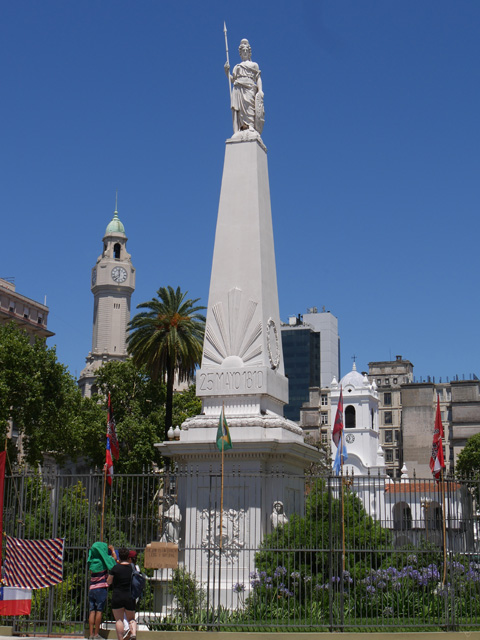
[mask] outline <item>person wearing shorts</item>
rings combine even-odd
[[[102,542],[96,542],[92,546],[89,552],[88,559],[88,566],[91,571],[89,593],[89,636],[90,640],[103,640],[99,634],[103,611],[105,610],[107,600],[108,584],[107,580],[108,576],[108,570],[116,565],[116,555],[112,546],[108,547],[106,543]]]
[[[135,602],[131,594],[132,565],[129,558],[129,549],[123,548],[118,550],[119,563],[110,570],[107,580],[108,584],[113,586],[112,601],[112,610],[116,623],[117,640],[123,640],[124,632],[124,618],[125,616],[129,624],[131,640],[136,640]]]

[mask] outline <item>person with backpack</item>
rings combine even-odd
[[[129,559],[131,563],[134,570],[133,574],[132,572],[132,584],[134,579],[134,573],[140,573],[140,569],[137,563],[137,552],[134,550],[129,550]],[[131,640],[132,635],[129,623],[125,615],[124,620],[124,629],[123,640]],[[138,596],[135,600],[135,605],[137,605],[140,598]],[[133,591],[134,588],[133,583],[130,590]]]
[[[135,602],[135,598],[132,594],[132,577],[134,570],[129,558],[129,549],[123,548],[118,550],[119,563],[110,570],[107,580],[108,584],[113,586],[112,601],[112,611],[115,619],[117,636],[118,640],[123,640],[124,634],[124,618],[125,616],[129,624],[130,636],[130,640],[136,640]]]

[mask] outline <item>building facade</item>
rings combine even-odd
[[[37,338],[47,338],[56,334],[48,330],[47,325],[49,310],[47,306],[24,296],[17,292],[14,283],[8,280],[0,278],[0,324],[4,325],[10,322],[14,322],[17,326],[28,334],[32,342]]]
[[[305,315],[291,316],[288,323],[281,326],[281,332],[285,373],[289,380],[289,402],[284,409],[284,414],[287,418],[296,422],[300,422],[302,405],[310,400],[310,389],[316,389],[321,403],[320,389],[328,387],[334,378],[339,378],[340,372],[340,342],[338,334],[338,320],[334,315],[327,311],[318,312],[316,308],[310,308]]]
[[[124,226],[121,222],[116,209],[114,215],[107,227],[103,240],[103,250],[91,272],[91,290],[94,297],[93,329],[92,334],[92,348],[86,359],[86,367],[82,370],[78,383],[84,397],[89,397],[96,392],[95,386],[96,374],[100,366],[109,361],[124,361],[127,357],[127,329],[131,311],[131,296],[135,288],[135,269],[132,264],[130,255],[126,249],[127,239]]]
[[[395,361],[384,361],[370,362],[368,377],[371,382],[375,382],[379,397],[379,421],[380,443],[384,450],[384,457],[387,474],[393,477],[400,477],[403,464],[402,449],[402,385],[413,382],[413,364],[408,360],[404,360],[401,355],[397,355]]]

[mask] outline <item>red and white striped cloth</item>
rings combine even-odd
[[[63,581],[63,563],[64,539],[60,538],[39,540],[30,540],[14,538],[6,535],[6,550],[4,582],[6,586],[39,589],[54,585]]]

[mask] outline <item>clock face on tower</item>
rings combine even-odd
[[[127,278],[127,272],[123,267],[117,266],[112,269],[111,276],[115,283],[123,283]]]

